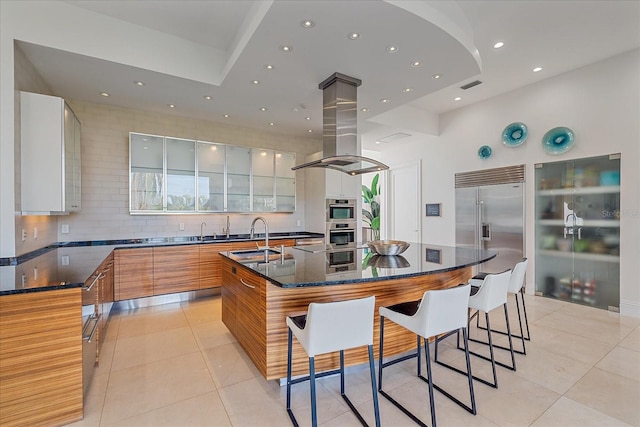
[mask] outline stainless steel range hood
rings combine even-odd
[[[293,167],[292,170],[296,170],[311,167],[317,167],[334,169],[352,175],[389,169],[386,165],[373,159],[360,156],[357,141],[357,87],[361,84],[360,80],[339,73],[335,73],[318,85],[323,92],[323,158]]]

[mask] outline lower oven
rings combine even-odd
[[[326,241],[327,249],[350,247],[356,247],[356,222],[332,222],[327,224],[325,237]]]
[[[356,262],[357,256],[356,249],[345,249],[343,250],[334,250],[326,252],[326,273],[328,274],[341,272],[352,271],[356,269]]]

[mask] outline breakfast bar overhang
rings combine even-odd
[[[287,334],[286,317],[305,314],[310,302],[332,302],[376,295],[375,317],[380,306],[387,306],[420,299],[425,291],[453,287],[469,281],[473,267],[494,258],[497,252],[465,248],[413,243],[402,255],[386,257],[373,254],[368,248],[355,248],[326,251],[319,248],[286,248],[282,254],[274,253],[268,260],[249,258],[233,252],[222,252],[222,320],[266,380],[286,377],[287,349]],[[385,329],[385,358],[415,349],[416,337],[404,329],[391,324]],[[296,341],[293,350],[293,375],[302,375],[308,371],[308,357]],[[316,357],[316,369],[320,371],[335,369],[339,364],[339,352]],[[362,349],[345,350],[345,366],[367,363],[367,351]],[[376,355],[379,339],[379,321],[374,318],[374,342]]]

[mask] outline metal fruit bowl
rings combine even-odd
[[[375,240],[367,243],[368,247],[374,252],[380,255],[389,256],[398,255],[404,252],[410,245],[409,243],[403,241],[395,240]]]

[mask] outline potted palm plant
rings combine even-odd
[[[372,236],[373,240],[380,240],[380,206],[379,201],[380,191],[380,187],[378,183],[379,179],[379,174],[376,174],[372,180],[370,188],[365,185],[362,185],[362,193],[364,202],[362,212],[364,221],[372,231]]]

